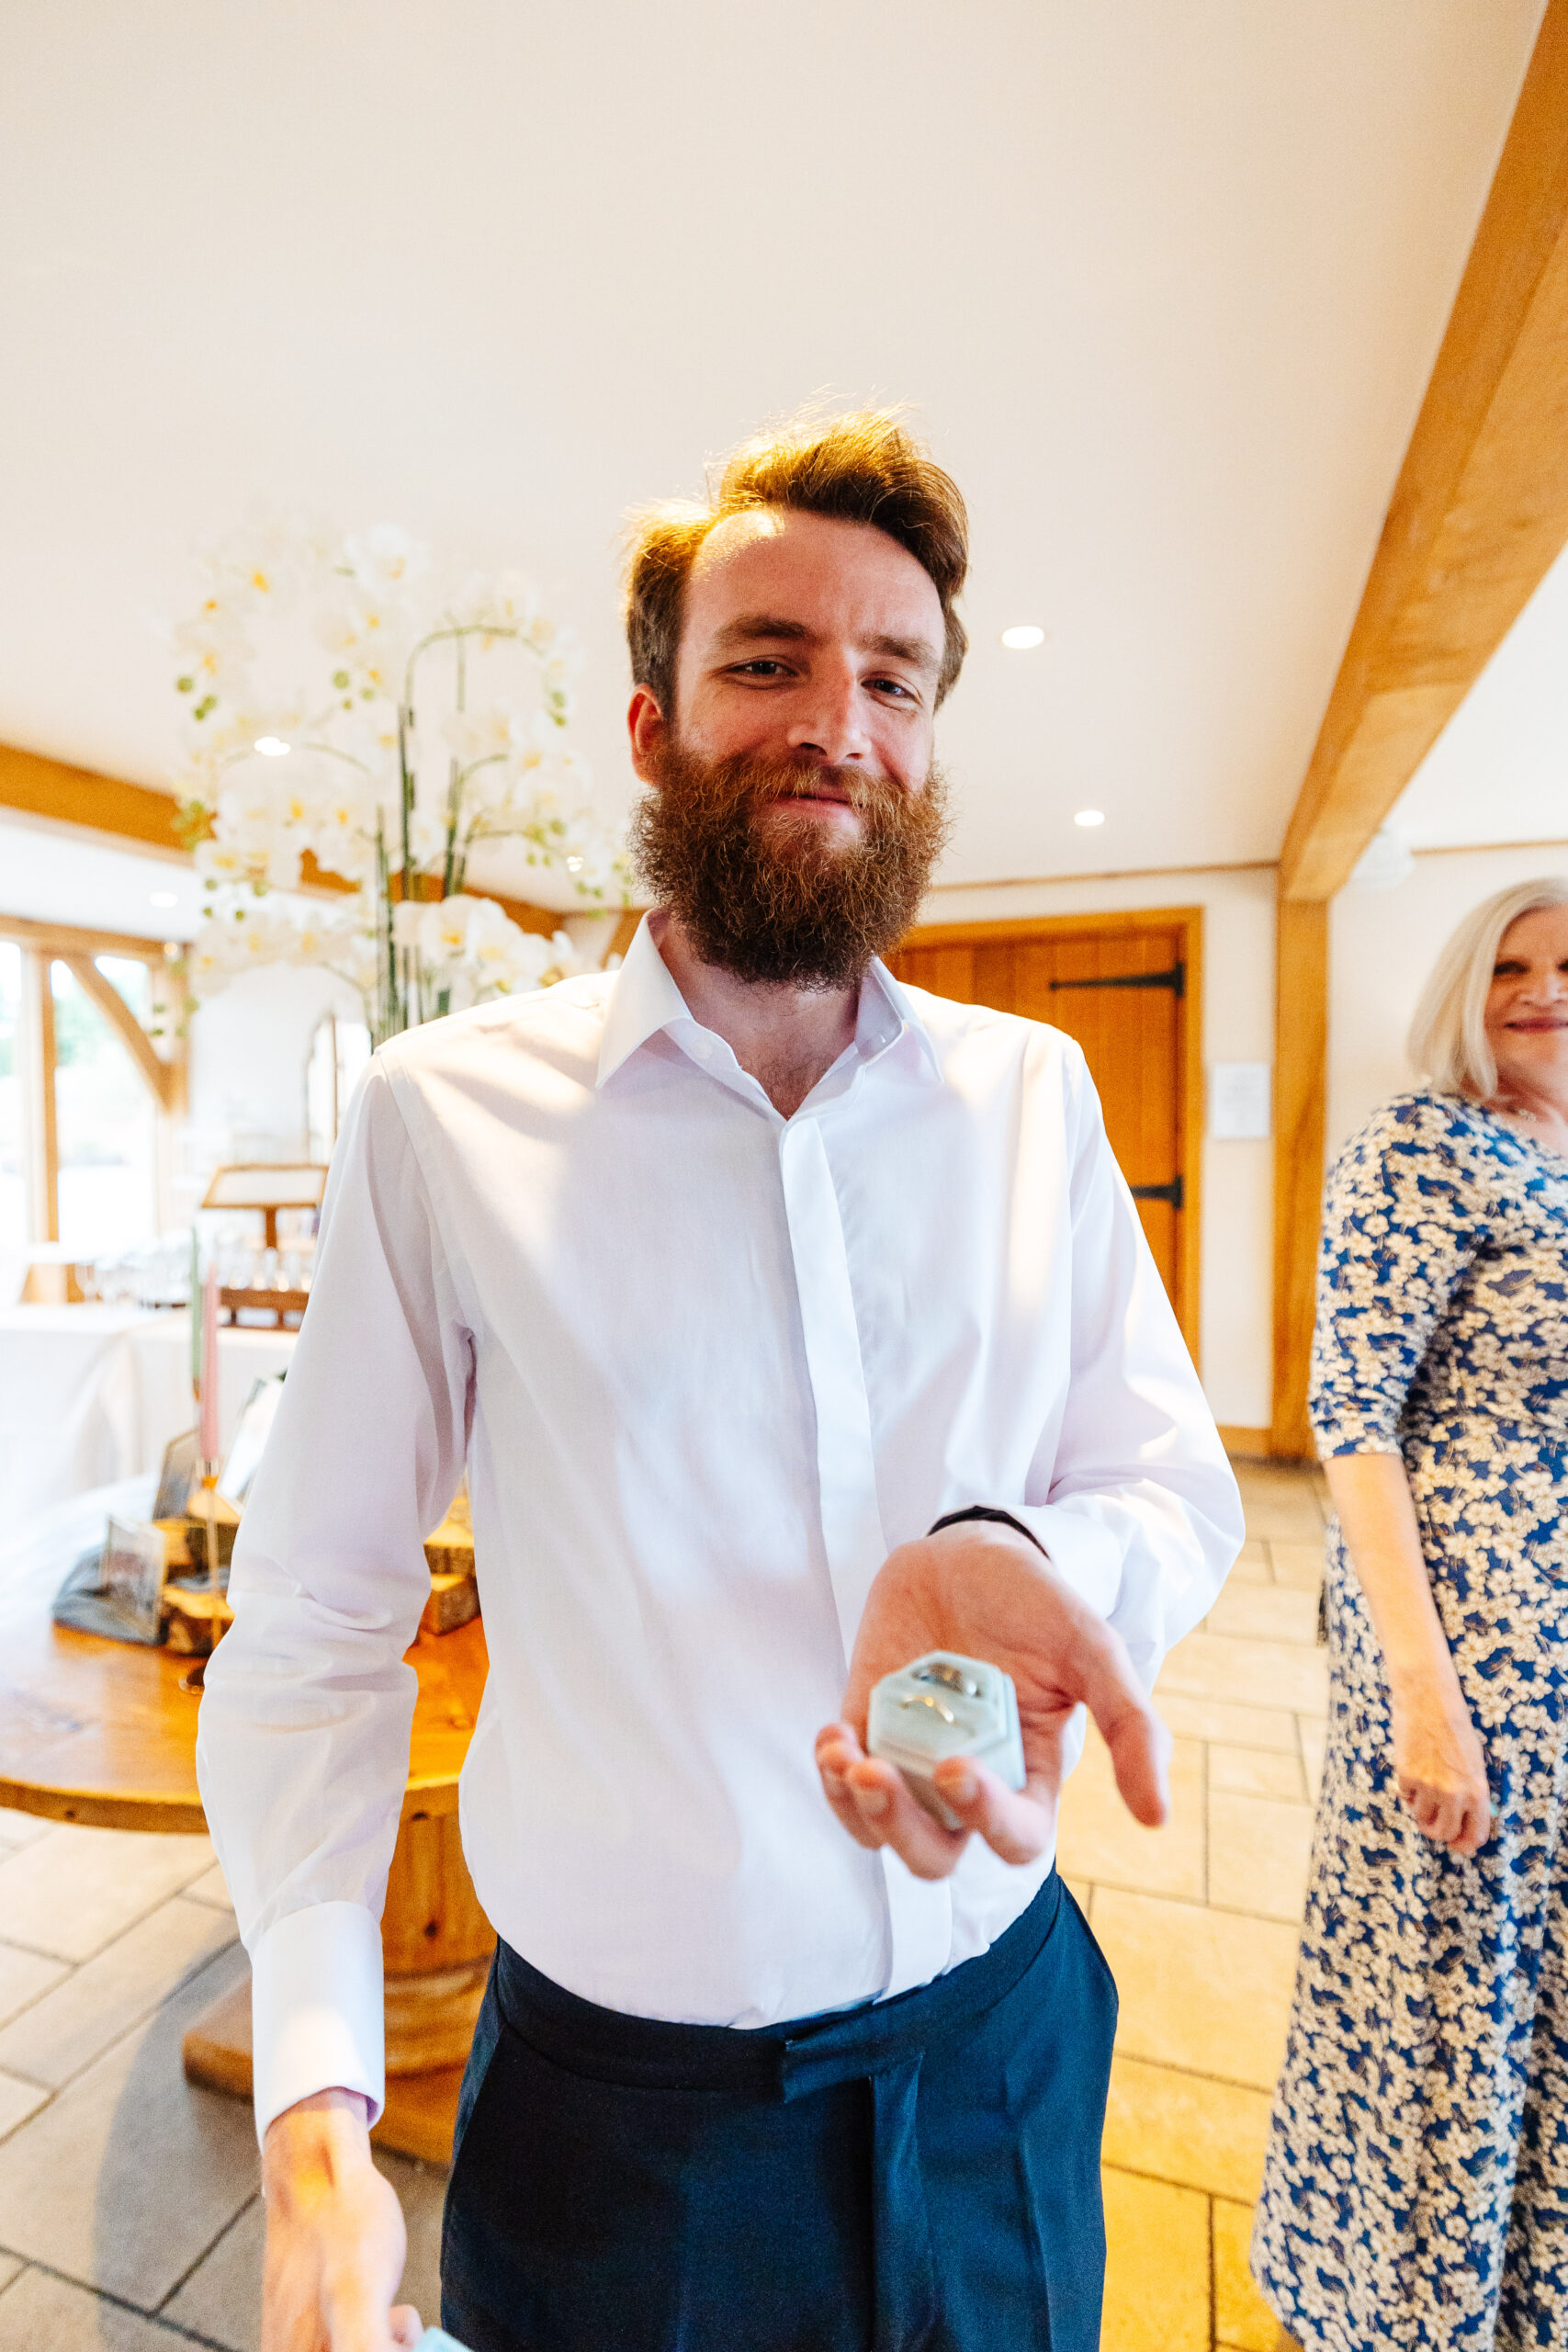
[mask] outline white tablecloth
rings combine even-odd
[[[0,1542],[39,1512],[88,1490],[158,1468],[167,1442],[196,1425],[189,1375],[189,1331],[186,1315],[85,1305],[61,1306],[17,1306],[0,1310]],[[219,1407],[221,1442],[226,1451],[254,1380],[286,1368],[298,1338],[295,1332],[224,1329],[219,1340]]]

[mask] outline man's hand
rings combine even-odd
[[[369,2146],[367,2103],[360,2095],[339,2089],[320,2092],[275,2117],[264,2138],[263,2167],[267,2222],[263,2298],[262,2352],[389,2352],[414,2345],[423,2331],[419,2314],[410,2306],[390,2307],[406,2259],[406,2232],[396,2193],[373,2165]]]
[[[841,1721],[818,1734],[815,1753],[825,1792],[840,1823],[867,1849],[891,1845],[916,1876],[933,1880],[951,1873],[972,1833],[981,1837],[1003,1860],[1022,1865],[1035,1859],[1053,1841],[1061,1784],[1063,1733],[1077,1702],[1085,1702],[1107,1741],[1122,1798],[1138,1821],[1154,1827],[1167,1818],[1169,1736],[1137,1681],[1121,1639],[1063,1580],[1038,1549],[1019,1532],[991,1522],[965,1522],[895,1549],[872,1585],[853,1654]],[[876,1681],[934,1648],[986,1659],[1011,1676],[1016,1688],[1026,1773],[1025,1790],[1014,1792],[985,1767],[953,1758],[935,1768],[934,1785],[963,1827],[949,1833],[919,1804],[894,1766],[864,1754],[869,1697]]]

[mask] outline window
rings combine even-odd
[[[121,1250],[154,1236],[158,1228],[156,1105],[123,1042],[68,967],[57,959],[51,967],[55,1046],[58,1238],[77,1258],[86,1260]],[[94,960],[146,1025],[152,990],[146,966],[105,957]]]
[[[0,938],[0,1254],[22,1250],[28,1238],[24,1108],[24,1075],[20,1065],[26,1044],[22,1032],[22,951],[13,943]]]
[[[165,954],[161,944],[0,916],[0,1251],[55,1242],[81,1259],[122,1250],[158,1232],[164,1215],[169,1118],[184,1105],[184,1053],[174,1037]]]
[[[324,1164],[330,1160],[343,1115],[354,1089],[371,1056],[372,1043],[368,1028],[362,1023],[346,1021],[330,1013],[323,1015],[313,1033],[306,1071],[306,1100],[308,1155],[312,1163]]]

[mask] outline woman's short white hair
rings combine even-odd
[[[1485,1008],[1501,941],[1513,922],[1538,910],[1568,905],[1568,876],[1548,876],[1513,886],[1486,899],[1463,919],[1443,949],[1423,991],[1409,1032],[1408,1055],[1415,1068],[1440,1091],[1461,1093],[1486,1103],[1497,1091],[1497,1069],[1484,1025]]]

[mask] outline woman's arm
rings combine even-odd
[[[1324,1467],[1353,1566],[1362,1586],[1383,1656],[1393,1710],[1396,1774],[1400,1796],[1424,1834],[1466,1859],[1473,1855],[1491,1834],[1491,1804],[1483,1748],[1469,1714],[1435,1602],[1421,1547],[1414,1504],[1402,1458],[1390,1453],[1350,1453],[1329,1457]]]

